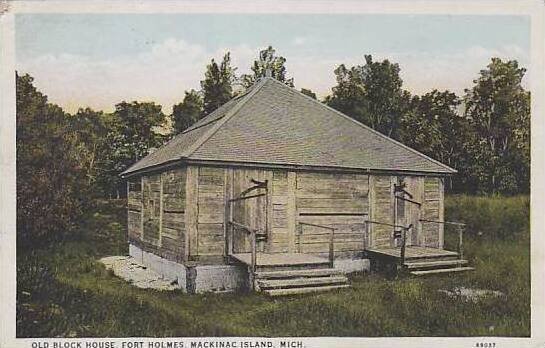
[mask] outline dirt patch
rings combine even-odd
[[[154,271],[140,264],[133,258],[129,256],[109,256],[98,260],[105,265],[106,269],[112,270],[115,275],[140,288],[146,288],[164,291],[170,291],[177,288],[176,280],[166,278]]]

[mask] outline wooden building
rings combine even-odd
[[[225,275],[242,278],[244,284],[274,295],[330,289],[347,286],[346,278],[340,271],[362,270],[371,264],[398,264],[416,274],[468,269],[461,257],[461,250],[454,252],[444,250],[444,178],[455,170],[371,129],[341,113],[269,77],[262,79],[244,94],[236,97],[122,173],[127,180],[128,194],[128,237],[131,249],[145,263],[143,254],[153,257],[157,268],[180,265],[187,274],[176,277],[186,291],[227,290],[241,286],[240,279],[233,284]]]

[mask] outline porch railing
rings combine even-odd
[[[256,236],[259,231],[250,227],[246,225],[233,221],[229,221],[229,224],[233,227],[237,228],[245,232],[250,236],[251,250],[251,257],[249,269],[249,279],[251,290],[255,290],[255,278],[257,267],[257,240]],[[233,238],[234,228],[230,228],[231,232],[229,238],[230,253],[233,254]]]
[[[465,223],[449,221],[442,221],[423,219],[418,220],[423,223],[431,223],[447,225],[452,225],[456,227],[457,228],[458,236],[458,243],[457,247],[458,257],[459,259],[463,259],[463,234],[465,230],[466,225]]]
[[[400,266],[404,265],[405,261],[406,247],[406,238],[407,232],[413,228],[413,225],[411,224],[407,226],[388,223],[369,220],[365,220],[366,224],[374,224],[387,226],[400,229],[401,229],[401,233],[399,237],[401,238],[400,257]],[[395,233],[393,237],[396,237]]]
[[[300,243],[301,245],[300,239],[303,232],[303,226],[309,226],[326,229],[329,230],[329,253],[328,257],[329,265],[332,269],[334,266],[334,237],[336,228],[335,228],[328,226],[309,223],[299,222],[299,227],[298,231],[299,239],[298,244],[300,249]]]

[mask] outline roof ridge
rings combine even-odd
[[[273,78],[265,78],[265,79],[274,81],[282,86],[294,91],[301,96],[323,107],[332,111],[346,119],[351,121],[355,123],[361,127],[383,138],[392,142],[397,145],[418,155],[453,172],[457,172],[457,170],[446,165],[441,162],[430,157],[400,142],[394,139],[389,137],[382,133],[354,119],[318,100],[304,94],[293,87],[291,87]]]
[[[213,122],[217,122],[209,131],[204,134],[185,151],[179,158],[186,158],[190,156],[197,150],[209,139],[219,130],[219,128],[232,118],[250,98],[258,92],[266,83],[267,79],[263,79],[256,84],[250,91],[245,94],[239,102],[222,117]],[[211,124],[211,122],[207,124]]]

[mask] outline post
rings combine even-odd
[[[251,261],[249,278],[251,283],[251,289],[255,291],[255,283],[256,261],[257,256],[256,253],[256,235],[255,231],[250,231],[251,243]]]
[[[364,250],[368,248],[370,243],[369,242],[369,224],[367,220],[367,218],[364,222],[364,233],[363,244]]]
[[[406,236],[408,229],[412,228],[412,225],[409,225],[409,227],[403,227],[402,230],[402,241],[400,253],[400,258],[401,266],[403,266],[405,262]]]
[[[458,257],[459,259],[463,259],[463,234],[465,226],[463,225],[458,225],[458,232],[459,236],[458,245]]]
[[[331,228],[330,231],[329,251],[329,260],[330,268],[334,268],[334,233],[335,229]]]

